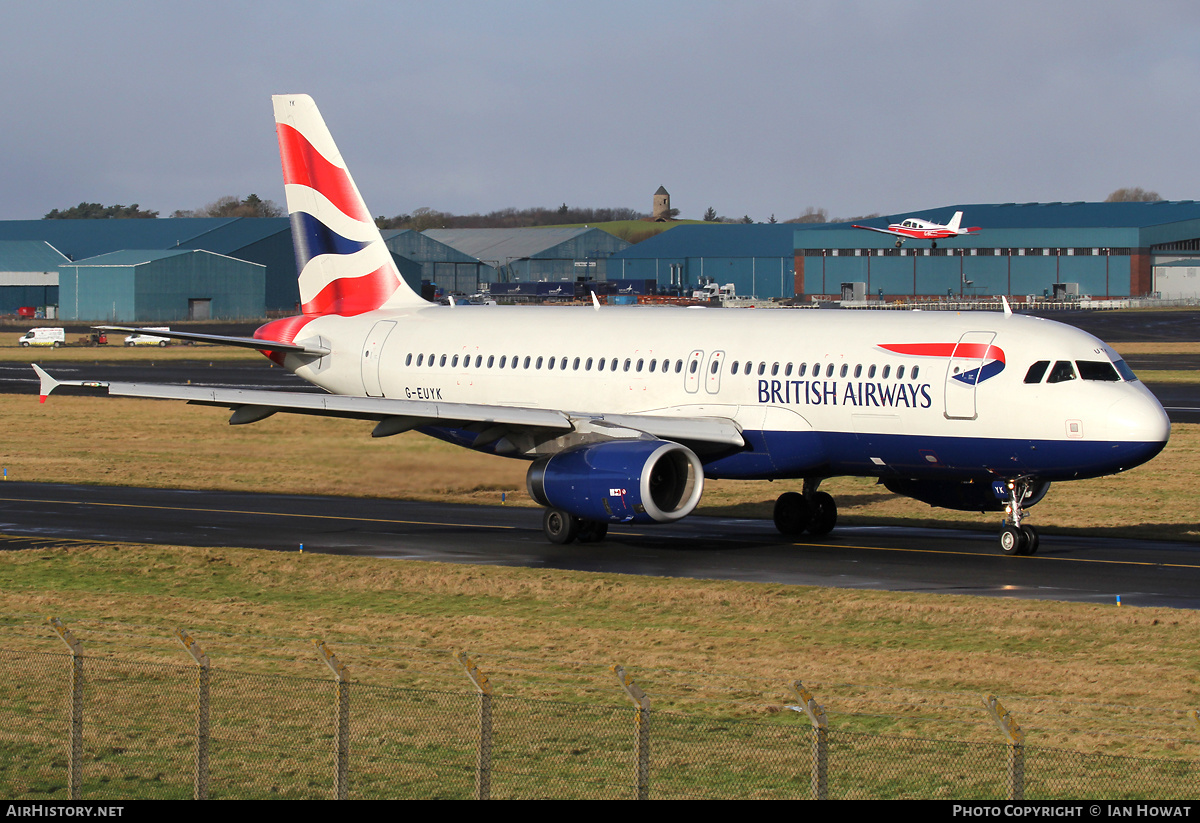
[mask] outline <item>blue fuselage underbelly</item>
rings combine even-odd
[[[1074,440],[1038,440],[872,433],[761,431],[745,430],[746,447],[738,451],[700,455],[706,477],[716,479],[780,479],[810,477],[854,476],[944,479],[981,479],[1031,476],[1052,481],[1091,478],[1115,473],[1144,463],[1160,452],[1166,443]],[[419,431],[457,445],[471,447],[477,433],[459,428],[423,427]],[[478,450],[495,454],[494,443]]]

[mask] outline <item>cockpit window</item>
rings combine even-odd
[[[1138,380],[1131,368],[1127,365],[1123,359],[1119,359],[1114,362],[1115,367],[1125,381],[1130,382],[1134,382]]]
[[[1050,361],[1036,361],[1029,369],[1024,379],[1025,384],[1035,384],[1040,383],[1046,371],[1050,364]]]
[[[1112,363],[1105,361],[1082,361],[1076,361],[1080,377],[1084,380],[1119,382],[1120,378]]]
[[[1047,383],[1057,383],[1076,379],[1076,375],[1071,361],[1057,361],[1052,368]]]

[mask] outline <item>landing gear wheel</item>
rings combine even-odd
[[[894,246],[898,249],[902,247],[903,241],[903,240],[898,239],[897,241],[896,239]]]
[[[582,519],[580,522],[577,539],[581,543],[601,542],[605,537],[608,529],[608,522]]]
[[[826,492],[816,492],[811,497],[810,505],[812,516],[808,526],[808,532],[814,536],[823,536],[832,531],[836,524],[837,518],[837,507],[833,497]]]
[[[580,529],[580,518],[560,509],[549,508],[545,510],[543,517],[543,530],[548,540],[552,543],[560,545],[568,544],[576,539]]]
[[[1029,541],[1025,532],[1022,528],[1009,525],[1003,528],[1000,534],[999,542],[1001,550],[1006,554],[1011,555],[1021,555],[1026,554]]]
[[[1039,544],[1039,535],[1037,531],[1033,526],[1023,524],[1020,528],[1026,540],[1026,549],[1025,553],[1031,555],[1037,552]]]
[[[812,510],[802,494],[794,492],[788,492],[781,495],[776,501],[773,514],[775,526],[780,533],[786,536],[794,536],[802,534],[808,526],[812,516]]]
[[[932,249],[936,249],[937,248],[937,244],[936,241],[932,241],[931,243],[931,247]]]

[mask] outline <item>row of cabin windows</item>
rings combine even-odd
[[[563,357],[525,356],[523,362],[519,355],[512,356],[502,355],[498,359],[493,354],[486,357],[486,368],[515,369],[519,368],[540,370],[544,367],[548,370],[568,370],[569,358]],[[433,366],[456,368],[472,368],[472,357],[455,355],[417,354],[408,353],[405,360],[405,366]],[[575,357],[570,363],[571,370],[598,371],[617,371],[622,367],[619,358],[585,358]],[[668,358],[661,361],[640,359],[635,362],[630,358],[625,358],[623,366],[624,371],[644,371],[666,373],[672,371],[672,363]],[[483,355],[474,355],[474,368],[483,368],[485,361]],[[683,372],[683,360],[675,360],[673,370],[676,374]],[[694,373],[698,367],[698,362],[692,362],[690,371]]]
[[[1106,361],[1056,361],[1051,368],[1051,360],[1036,361],[1028,370],[1024,380],[1026,384],[1040,384],[1045,376],[1045,383],[1057,383],[1070,381],[1078,378],[1091,381],[1118,382],[1123,379],[1131,383],[1137,379],[1132,371],[1122,359],[1113,363]]]
[[[800,363],[794,374],[799,377],[810,376],[815,379],[821,376],[822,364],[813,363],[810,374],[807,363]],[[827,363],[825,367],[825,377],[833,377],[836,369],[839,377],[846,378],[851,374],[850,364],[842,364],[839,369],[834,363]],[[871,364],[866,369],[866,379],[874,379],[877,372],[877,365]],[[853,368],[853,378],[858,379],[862,377],[864,369],[863,364],[856,364]],[[781,364],[776,362],[770,365],[770,376],[780,376]],[[784,377],[792,376],[794,367],[792,363],[788,363],[781,368]],[[743,368],[743,374],[749,375],[755,372],[755,364],[747,361]],[[889,379],[891,372],[891,365],[884,365],[880,374],[881,379]],[[907,368],[902,365],[896,368],[895,379],[903,379]],[[757,366],[757,375],[767,374],[767,364],[761,361]],[[919,374],[919,366],[914,365],[909,373],[909,379],[916,380]],[[731,366],[731,374],[736,375],[739,370],[739,363],[735,360]]]
[[[622,366],[618,358],[585,358],[575,357],[570,364],[572,370],[591,371],[594,366],[596,371],[638,371],[681,374],[685,365],[683,360],[675,360],[672,369],[672,361],[640,358],[635,362],[632,358],[626,358]],[[525,356],[522,364],[521,356],[501,355],[497,363],[496,355],[489,355],[486,360],[486,368],[525,368],[567,371],[569,358],[540,357]],[[425,354],[408,353],[405,366],[429,367],[472,368],[472,356]],[[796,376],[817,378],[821,376],[822,364],[813,363],[810,372],[808,363],[800,363],[797,369],[791,362],[781,366],[784,377]],[[755,363],[747,361],[741,369],[743,374],[750,375],[755,372]],[[781,364],[775,361],[769,368],[770,376],[780,376]],[[871,363],[866,370],[866,379],[875,379],[877,366]],[[832,377],[837,368],[833,362],[825,365],[825,377]],[[864,365],[856,364],[853,368],[853,377],[857,379],[863,376]],[[850,374],[850,364],[841,364],[838,376],[845,378]],[[757,364],[757,375],[767,375],[768,365],[765,361]],[[483,355],[474,355],[474,368],[482,368],[485,362]],[[699,360],[692,360],[687,368],[691,375],[699,370]],[[889,379],[892,366],[884,365],[880,374],[881,379]],[[715,375],[719,370],[721,361],[713,359],[709,372]],[[909,379],[917,379],[920,367],[914,365],[909,373]],[[895,378],[902,379],[905,375],[905,365],[896,368]],[[739,361],[732,361],[730,374],[739,374]]]

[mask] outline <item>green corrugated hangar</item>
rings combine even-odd
[[[264,317],[265,266],[202,250],[123,250],[79,261],[62,264],[59,269],[59,317],[64,320],[128,322],[256,318]]]
[[[492,282],[495,270],[478,259],[455,248],[419,232],[411,230],[388,230],[381,233],[385,244],[391,252],[407,283],[419,292],[423,281],[432,284],[446,293],[471,295],[478,291],[480,283]]]
[[[909,240],[896,249],[895,238],[843,224],[812,227],[795,233],[797,295],[842,297],[844,284],[862,284],[868,297],[903,298],[1006,296],[1114,298],[1148,296],[1161,291],[1154,283],[1154,266],[1196,257],[1200,246],[1200,203],[1193,201],[1164,201],[1143,203],[1088,203],[964,204],[867,220],[862,224],[881,227],[915,216],[945,225],[956,211],[963,211],[962,226],[981,226],[978,233],[941,240],[935,250],[929,241]]]
[[[896,299],[995,296],[1085,296],[1110,298],[1153,295],[1199,297],[1181,292],[1196,281],[1165,266],[1200,257],[1200,204],[1192,200],[1148,203],[1050,203],[957,205],[874,218],[861,223],[882,228],[912,216],[946,224],[957,210],[964,212],[963,226],[981,226],[979,233],[939,241],[937,250],[928,241],[908,240],[897,250],[894,237],[839,224],[680,225],[615,255],[609,259],[608,278],[655,278],[661,291],[684,292],[706,282],[733,283],[738,294],[770,298],[842,298],[845,284],[871,298]]]
[[[609,258],[630,246],[628,242],[600,229],[590,228],[520,228],[516,229],[431,229],[424,232],[426,237],[450,247],[488,267],[478,273],[489,277],[478,282],[504,282],[575,281],[579,279],[612,279],[612,273],[608,266]]]
[[[797,224],[684,224],[670,229],[613,255],[608,262],[608,279],[655,279],[661,292],[686,293],[706,283],[733,284],[738,295],[766,298],[792,297],[794,292],[794,240]]]
[[[70,260],[46,241],[19,241],[0,241],[0,314],[15,314],[19,308],[26,307],[43,308],[48,305],[58,305],[58,274],[60,265]]]
[[[7,241],[35,241],[49,244],[67,258],[66,262],[92,260],[98,256],[124,250],[178,251],[183,250],[202,250],[256,264],[265,269],[265,278],[260,278],[260,301],[270,313],[290,313],[297,311],[299,296],[289,220],[285,218],[161,218],[151,219],[48,220],[0,221],[0,244]],[[195,256],[184,259],[202,266],[196,271],[176,270],[176,277],[197,279],[196,287],[211,288],[210,264]],[[242,306],[245,298],[240,288],[225,299],[213,294],[213,312],[220,306]],[[111,319],[112,303],[123,301],[124,285],[116,284],[107,311],[98,317],[81,319]],[[20,305],[68,304],[68,295],[47,293],[45,301]],[[139,322],[161,318],[143,315],[136,318]],[[215,313],[214,318],[233,317]],[[58,270],[54,282],[58,285]]]

